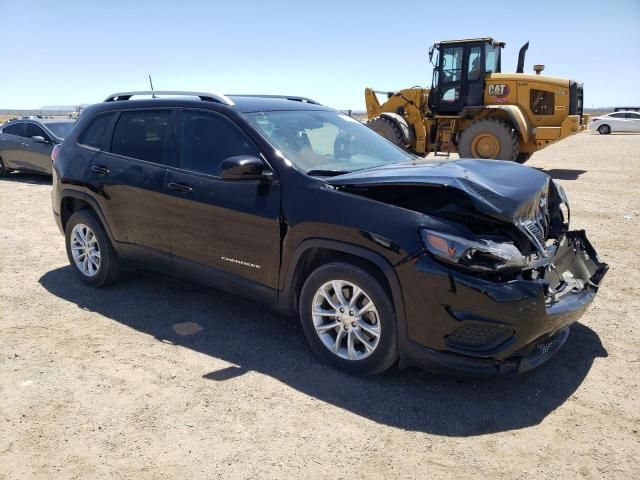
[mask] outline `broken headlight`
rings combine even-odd
[[[528,265],[528,259],[520,253],[517,247],[511,243],[503,243],[485,239],[471,240],[453,235],[425,229],[421,229],[420,233],[427,250],[441,260],[463,267],[474,270],[492,272],[513,268],[522,268]]]

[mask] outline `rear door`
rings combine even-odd
[[[221,272],[271,288],[277,288],[280,253],[280,186],[277,180],[267,183],[256,180],[225,180],[220,177],[220,163],[226,158],[237,155],[260,155],[257,148],[238,126],[225,116],[211,111],[183,110],[179,118],[177,132],[178,137],[177,168],[170,168],[166,181],[172,199],[166,211],[175,268],[190,276],[198,274],[215,277]]]
[[[0,155],[6,168],[20,168],[20,156],[24,148],[25,122],[16,122],[4,127],[0,136]]]
[[[92,160],[89,175],[89,182],[98,194],[98,201],[119,252],[123,257],[163,269],[171,269],[170,243],[166,228],[165,214],[169,198],[165,192],[167,170],[166,166],[171,156],[169,138],[175,112],[170,109],[146,109],[142,110],[123,110],[115,119],[107,118],[104,122],[110,121],[109,132],[113,132],[105,142],[105,148],[98,150]]]

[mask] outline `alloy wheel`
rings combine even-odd
[[[316,333],[326,348],[335,355],[346,360],[361,360],[373,354],[379,344],[381,333],[381,325],[378,313],[375,305],[367,293],[353,283],[342,280],[332,280],[322,285],[315,293],[312,304],[312,318]]]
[[[86,224],[78,223],[73,228],[71,233],[70,244],[73,261],[80,272],[87,277],[94,277],[98,272],[100,268],[101,258],[100,249],[97,238],[93,231]]]

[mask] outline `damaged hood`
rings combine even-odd
[[[433,163],[425,161],[403,163],[359,171],[326,179],[328,183],[338,188],[349,187],[404,186],[446,187],[456,189],[466,194],[478,211],[502,221],[516,223],[521,220],[535,218],[546,205],[551,180],[548,175],[538,170],[509,161],[468,159],[441,163]]]

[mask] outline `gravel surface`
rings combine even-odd
[[[271,312],[262,306],[211,289],[150,274],[133,273],[112,287],[96,290],[81,285],[67,264],[63,240],[50,213],[50,179],[16,174],[0,181],[0,479],[136,478],[380,478],[638,478],[640,474],[640,348],[639,331],[640,135],[590,135],[583,133],[537,153],[527,165],[545,170],[565,186],[572,205],[572,227],[585,230],[611,269],[598,296],[559,354],[545,365],[523,376],[505,379],[473,380],[437,376],[412,368],[365,379],[353,378],[322,365],[312,354],[296,321]]]

